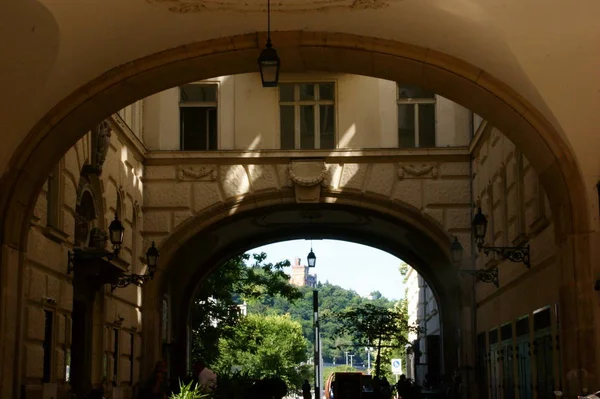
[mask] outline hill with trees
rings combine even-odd
[[[319,309],[321,320],[320,324],[323,362],[334,364],[346,364],[345,352],[349,352],[354,355],[353,361],[355,365],[367,364],[367,357],[365,348],[361,346],[357,347],[354,338],[348,334],[339,335],[343,325],[339,315],[347,311],[362,307],[367,304],[388,309],[393,309],[397,303],[384,297],[378,290],[370,293],[369,298],[361,297],[356,291],[347,289],[326,282],[318,284],[316,288],[319,292]],[[288,314],[292,320],[299,322],[302,326],[303,335],[310,342],[314,342],[313,317],[313,289],[308,287],[298,288],[302,295],[299,299],[291,301],[279,295],[268,295],[248,301],[248,314],[283,315]],[[309,356],[313,356],[311,350]]]

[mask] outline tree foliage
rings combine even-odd
[[[403,348],[408,342],[408,333],[412,330],[417,331],[417,327],[409,326],[405,303],[401,300],[395,307],[389,308],[370,303],[366,303],[334,314],[331,317],[338,319],[340,323],[335,333],[338,336],[350,336],[354,346],[363,347],[374,347],[377,349],[376,366],[376,375],[381,375],[381,366],[384,348]],[[391,354],[389,350],[385,354]]]
[[[355,355],[354,360],[355,365],[366,363],[367,356],[363,348],[354,347],[352,336],[336,334],[339,329],[341,322],[335,317],[330,316],[367,303],[388,308],[394,307],[395,303],[382,296],[372,295],[371,298],[377,297],[377,299],[368,299],[360,296],[357,292],[325,282],[318,284],[316,288],[319,292],[319,309],[321,317],[320,329],[321,333],[322,356],[325,363],[341,364],[345,362],[345,351],[351,351]],[[301,323],[304,337],[310,342],[314,342],[313,313],[313,288],[303,287],[299,289],[303,296],[293,303],[280,296],[267,296],[248,302],[248,312],[253,313],[282,315],[289,314],[292,319]],[[308,355],[312,357],[312,346]]]
[[[289,389],[299,390],[305,378],[310,378],[310,368],[300,365],[307,360],[306,355],[309,344],[303,335],[301,326],[298,322],[292,321],[289,316],[263,315],[250,314],[242,319],[235,327],[229,327],[231,334],[224,334],[219,342],[220,354],[214,367],[217,373],[227,374],[236,369],[244,370],[245,374],[252,378],[261,379],[277,376],[285,381]]]
[[[191,310],[192,336],[192,361],[203,359],[208,365],[217,359],[219,352],[218,341],[225,334],[233,334],[231,327],[236,325],[239,321],[237,309],[239,305],[247,301],[255,300],[259,298],[277,296],[288,301],[294,301],[302,296],[301,292],[295,287],[289,284],[289,276],[283,271],[284,267],[289,266],[289,261],[278,262],[274,264],[266,262],[267,255],[263,253],[251,255],[245,254],[236,256],[227,261],[210,275],[198,290],[194,299]]]

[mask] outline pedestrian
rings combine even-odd
[[[197,377],[198,382],[200,387],[206,392],[212,391],[216,388],[217,382],[217,374],[206,366],[206,364],[201,360],[194,365],[194,371],[198,372]]]
[[[302,389],[303,399],[312,399],[312,395],[310,383],[309,383],[308,379],[305,379],[303,385],[302,384]]]

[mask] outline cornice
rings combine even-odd
[[[251,151],[237,150],[225,150],[196,152],[188,151],[147,151],[145,165],[163,165],[192,164],[196,163],[203,164],[210,162],[218,164],[225,164],[234,163],[238,164],[261,163],[286,163],[292,160],[302,160],[319,159],[324,160],[328,163],[353,162],[363,163],[368,162],[375,162],[379,163],[390,162],[437,161],[454,162],[468,162],[470,158],[469,147],[441,147],[424,149],[415,148],[411,149],[350,149],[302,151],[290,150],[255,150]]]
[[[136,159],[141,162],[144,162],[148,154],[148,150],[140,139],[135,135],[131,129],[118,114],[114,114],[108,118],[107,118],[113,130],[117,135],[120,140],[122,140],[128,149],[132,150]]]

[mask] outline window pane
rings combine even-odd
[[[322,100],[334,100],[334,83],[320,83],[319,86],[319,99]]]
[[[217,108],[210,108],[207,110],[208,114],[208,121],[207,119],[208,127],[207,125],[208,133],[208,150],[218,150],[218,143],[217,134],[218,130],[217,128],[218,124],[217,113]]]
[[[418,104],[419,126],[419,147],[435,147],[435,104]]]
[[[301,101],[314,100],[314,87],[315,85],[311,83],[312,84],[299,84],[300,95],[300,99]]]
[[[188,84],[181,86],[180,91],[180,102],[216,102],[217,98],[217,84]]]
[[[399,147],[415,147],[415,129],[414,108],[414,104],[400,104],[398,107],[398,118],[399,140]]]
[[[320,105],[320,149],[331,149],[335,148],[335,124],[334,105]]]
[[[295,133],[294,112],[294,106],[288,105],[280,106],[280,127],[281,145],[281,149],[295,149],[294,131]]]
[[[182,149],[185,150],[206,150],[207,142],[207,131],[208,123],[207,116],[209,108],[199,107],[188,107],[186,108],[180,108]]]
[[[300,148],[303,149],[314,149],[315,134],[314,129],[314,106],[300,106]]]
[[[294,84],[281,84],[280,86],[279,84],[280,101],[285,102],[289,102],[294,101]]]
[[[432,92],[418,87],[408,86],[398,86],[398,94],[399,98],[403,99],[407,99],[409,98],[413,99],[422,98],[431,98],[431,99],[435,98],[435,94]]]

